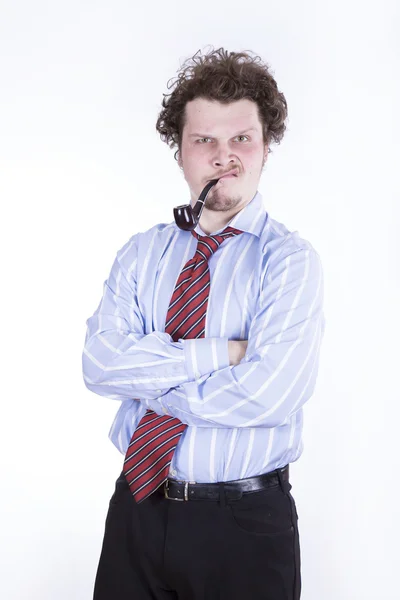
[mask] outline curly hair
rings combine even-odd
[[[287,104],[284,95],[280,92],[267,64],[258,56],[251,57],[252,51],[228,53],[223,47],[202,55],[200,50],[183,64],[177,78],[168,80],[167,89],[175,89],[169,94],[163,94],[162,109],[157,119],[156,128],[162,140],[171,148],[178,146],[175,156],[175,160],[181,147],[183,129],[185,124],[185,107],[187,102],[199,97],[227,104],[240,99],[248,99],[256,102],[263,131],[263,138],[269,152],[271,142],[279,144],[283,137],[286,128],[285,123],[287,116]]]

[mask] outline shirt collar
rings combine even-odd
[[[221,229],[212,233],[215,234],[219,233],[229,226],[260,237],[265,225],[268,214],[264,208],[262,195],[257,191],[252,200],[238,213],[232,218],[230,222]],[[195,232],[202,236],[206,235],[202,230],[199,224],[195,227]]]

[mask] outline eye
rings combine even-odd
[[[203,140],[211,140],[211,138],[207,137],[203,138],[201,138],[197,140],[197,143],[203,143]]]
[[[248,136],[242,135],[238,135],[236,139],[243,138],[248,139]]]

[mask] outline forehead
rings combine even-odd
[[[245,130],[252,127],[261,132],[262,130],[261,123],[259,119],[258,108],[256,103],[247,99],[242,99],[225,104],[217,101],[200,98],[196,98],[186,104],[185,111],[185,125],[184,129],[186,134],[197,133],[224,133],[231,130]]]

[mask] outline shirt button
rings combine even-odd
[[[197,370],[194,374],[196,379],[200,378],[200,374]]]
[[[163,407],[163,410],[164,414],[168,414],[168,412],[167,408]]]
[[[174,476],[178,475],[177,474],[176,470],[174,469],[171,470],[171,475]]]

